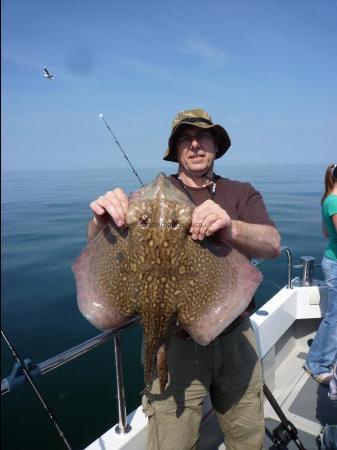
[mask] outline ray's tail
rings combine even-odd
[[[171,320],[163,315],[161,316],[153,313],[150,315],[143,316],[144,334],[144,374],[145,388],[144,393],[149,393],[151,389],[155,375],[159,375],[160,392],[163,392],[168,381],[167,354],[167,350],[169,331],[169,327]],[[157,361],[157,370],[155,370],[155,365]]]

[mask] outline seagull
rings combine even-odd
[[[52,79],[55,77],[51,74],[50,74],[47,68],[44,68],[43,71],[44,72],[43,75],[45,77],[48,79]]]

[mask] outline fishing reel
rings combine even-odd
[[[264,382],[263,387],[263,391],[266,397],[281,421],[281,422],[273,431],[273,436],[272,440],[278,449],[282,449],[286,447],[292,440],[300,450],[306,450],[298,436],[298,432],[295,426],[288,420],[283,412],[280,407],[275,398]]]
[[[272,440],[275,445],[280,449],[285,447],[292,441],[294,441],[297,447],[302,450],[305,450],[302,444],[298,438],[298,432],[295,426],[291,422],[287,421],[287,423],[281,422],[273,431],[273,436]]]

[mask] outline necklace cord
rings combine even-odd
[[[210,178],[211,183],[210,185],[206,185],[208,191],[211,197],[211,200],[215,201],[216,189],[217,185],[216,184],[216,179],[217,181],[220,177],[214,173],[211,179]],[[183,188],[190,200],[194,202],[188,189],[188,186],[184,183],[179,174],[174,174],[176,175],[173,175],[179,182]]]

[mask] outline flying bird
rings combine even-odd
[[[51,74],[49,72],[47,68],[44,68],[43,71],[44,72],[43,75],[45,77],[48,79],[54,79],[54,76]]]

